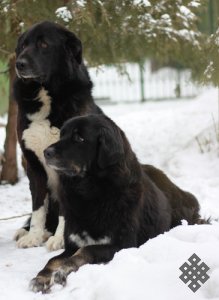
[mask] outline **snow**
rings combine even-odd
[[[195,15],[189,10],[191,9],[189,9],[185,6],[181,5],[183,6],[180,6],[180,11],[182,15],[190,19],[191,17],[191,19],[195,18]]]
[[[201,5],[200,1],[192,1],[187,5],[190,7],[199,7]]]
[[[167,26],[172,26],[172,21],[169,14],[164,14],[161,16],[161,20],[162,18],[166,23]]]
[[[60,18],[66,22],[68,22],[72,19],[72,15],[71,13],[66,6],[64,6],[59,8],[55,11],[55,15],[56,14],[58,18]]]
[[[151,7],[151,5],[150,1],[146,0],[134,0],[134,4],[138,5],[139,4],[144,4],[145,7]]]
[[[166,39],[172,42],[176,42],[182,40],[192,45],[200,48],[199,39],[201,33],[199,31],[195,30],[197,21],[197,17],[196,12],[197,8],[201,5],[201,1],[187,1],[177,0],[174,4],[170,2],[172,1],[165,0],[159,1],[156,5],[152,5],[149,9],[147,13],[145,13],[140,24],[142,30],[144,30],[147,37],[148,42],[153,41],[153,37],[156,37],[157,33],[164,35]],[[173,5],[174,5],[174,14],[169,14],[171,10]],[[184,3],[186,5],[181,5]]]
[[[35,299],[114,300],[139,300],[144,299],[157,300],[166,299],[170,300],[219,299],[219,222],[215,220],[212,225],[202,225],[188,226],[184,220],[181,225],[168,232],[150,240],[139,248],[123,250],[117,253],[112,261],[106,265],[85,265],[76,273],[69,275],[66,287],[54,286],[50,294],[46,295],[32,293],[28,289],[29,282],[51,257],[62,251],[58,251],[50,253],[43,247],[24,249],[18,249],[12,239],[15,232],[25,221],[26,217],[16,219],[0,220],[0,280],[1,299],[15,299],[30,300]],[[217,121],[217,89],[209,89],[196,99],[159,102],[150,102],[143,104],[123,104],[103,106],[104,111],[125,131],[140,161],[152,164],[163,169],[170,178],[181,187],[195,194],[200,202],[202,216],[219,219],[219,166],[218,147],[215,141],[213,116]],[[8,217],[30,212],[31,208],[30,195],[28,189],[28,182],[20,169],[21,181],[14,186],[4,185],[0,186],[0,203],[1,209],[0,218]],[[194,252],[211,268],[208,272],[210,278],[195,294],[178,278],[181,274],[179,268]],[[4,132],[0,127],[0,150],[3,150]],[[210,135],[211,139],[210,146],[204,142]],[[202,154],[196,139],[202,143]]]

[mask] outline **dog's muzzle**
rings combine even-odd
[[[19,78],[28,79],[34,79],[39,78],[41,77],[37,74],[33,74],[35,73],[30,69],[28,61],[24,58],[21,58],[16,61],[15,69],[16,73]]]

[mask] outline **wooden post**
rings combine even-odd
[[[15,56],[14,54],[9,57],[9,101],[8,120],[6,128],[6,137],[5,141],[4,150],[5,150],[1,175],[1,182],[6,182],[11,184],[15,184],[18,180],[17,157],[17,136],[16,132],[17,120],[17,104],[14,99],[13,92],[13,83],[15,76]]]
[[[143,102],[147,99],[145,99],[144,86],[145,82],[144,84],[144,63],[143,61],[139,63],[139,67],[140,81],[140,88],[141,102]]]
[[[208,6],[209,18],[209,33],[212,34],[214,33],[214,4],[212,0],[209,0]]]

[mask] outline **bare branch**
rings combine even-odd
[[[0,47],[0,52],[1,52],[5,54],[9,54],[7,55],[11,54],[9,51],[4,49]]]
[[[3,74],[8,73],[9,69],[8,67],[6,70],[0,71],[0,74]]]

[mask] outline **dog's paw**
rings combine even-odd
[[[46,243],[46,246],[47,250],[51,251],[60,250],[58,249],[63,249],[64,247],[64,239],[63,235],[53,235],[55,236],[51,236]]]
[[[34,292],[37,293],[37,292],[48,293],[50,292],[51,283],[51,279],[50,277],[38,276],[34,278],[33,278],[30,283],[29,285],[29,289]]]
[[[17,230],[13,238],[16,242],[17,241],[22,237],[28,234],[28,231],[26,229],[22,228],[18,229],[20,230]]]
[[[53,282],[61,285],[64,286],[66,285],[67,277],[66,271],[65,273],[63,270],[59,270],[55,272],[54,272],[52,276],[52,280]]]
[[[42,245],[49,237],[49,233],[45,231],[31,232],[30,230],[29,232],[18,240],[17,243],[18,248],[24,248],[37,247]]]

